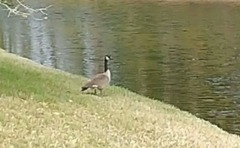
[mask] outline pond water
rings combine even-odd
[[[4,48],[8,51],[33,60],[44,65],[57,68],[74,74],[78,74],[90,77],[103,69],[102,61],[103,57],[106,53],[112,55],[114,60],[111,64],[113,79],[112,84],[122,86],[140,94],[171,104],[183,110],[188,111],[197,116],[209,121],[230,132],[240,135],[240,22],[240,6],[220,3],[203,4],[191,3],[178,3],[172,4],[154,1],[94,1],[82,2],[74,0],[44,0],[40,2],[34,1],[29,1],[28,4],[34,7],[53,5],[48,11],[49,19],[45,21],[38,21],[30,18],[26,19],[13,16],[7,19],[7,12],[0,10],[0,47]]]

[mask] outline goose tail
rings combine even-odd
[[[88,89],[88,87],[83,87],[82,86],[81,91],[84,91]]]

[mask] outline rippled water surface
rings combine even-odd
[[[112,2],[102,1],[81,2],[72,0],[65,1],[61,0],[47,0],[39,2],[30,0],[27,4],[34,7],[52,5],[54,6],[48,10],[49,19],[45,21],[37,21],[31,18],[27,19],[12,16],[8,19],[5,11],[0,10],[0,47],[4,48],[8,51],[31,59],[37,62],[47,66],[53,67],[76,74],[80,74],[89,77],[102,70],[103,66],[102,58],[107,53],[112,55],[114,60],[111,64],[111,68],[113,75],[113,79],[112,84],[123,86],[146,96],[171,104],[207,120],[232,133],[240,134],[240,17],[240,6],[218,3],[207,4],[185,3],[170,4],[161,2],[147,1],[149,2],[123,1],[116,1]]]

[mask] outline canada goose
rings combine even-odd
[[[100,73],[95,76],[88,82],[83,86],[82,85],[82,90],[80,91],[84,91],[90,88],[90,89],[94,89],[94,93],[96,94],[97,93],[97,89],[102,93],[103,88],[107,86],[107,84],[108,86],[111,80],[111,73],[108,67],[108,63],[112,58],[110,56],[106,55],[104,59],[104,72],[102,73]]]

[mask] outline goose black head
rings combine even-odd
[[[107,61],[112,60],[112,57],[108,55],[105,55],[105,60]]]

